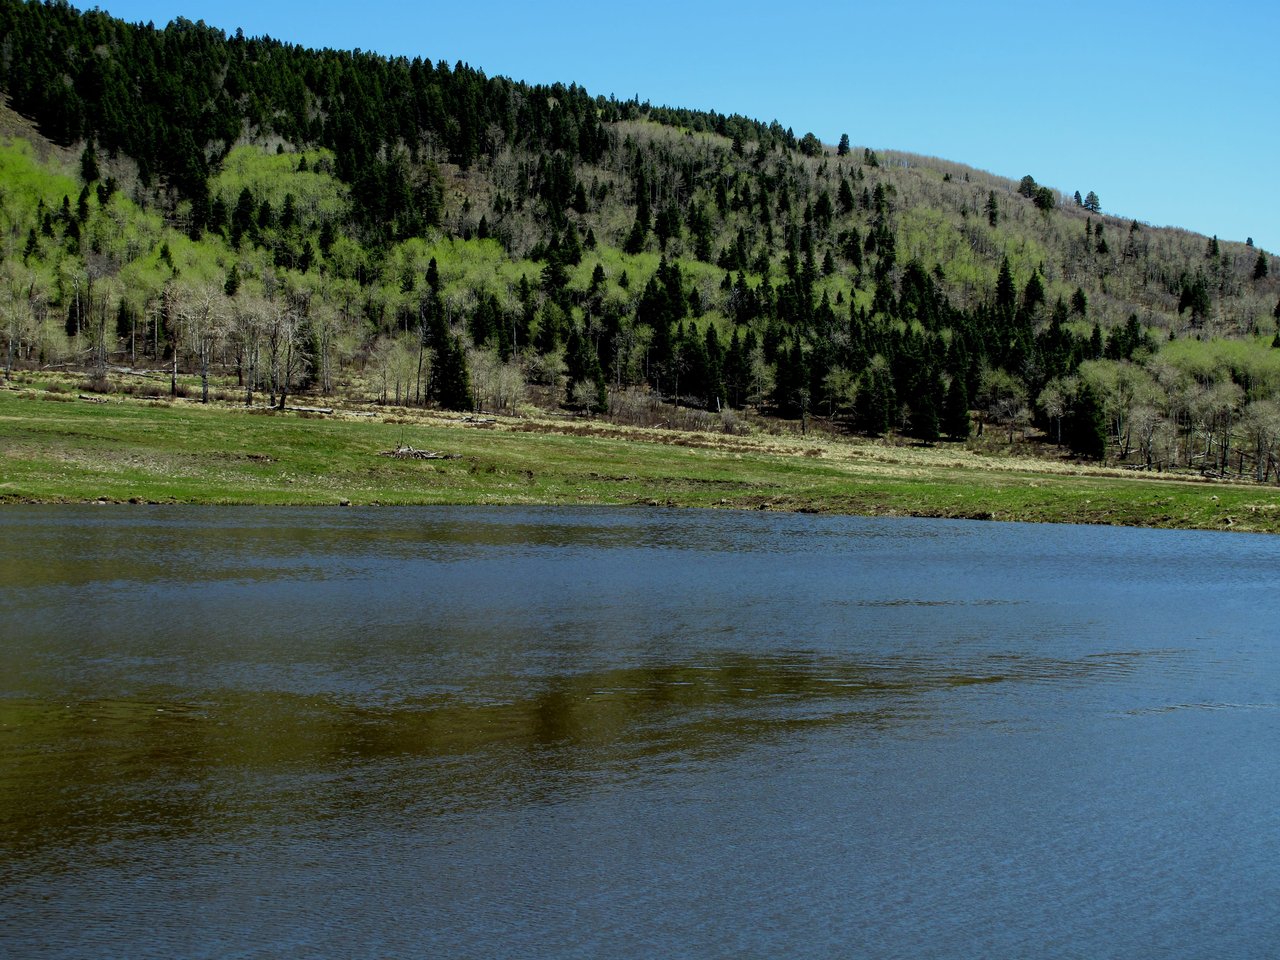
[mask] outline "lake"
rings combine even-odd
[[[940,521],[655,510],[136,508],[89,507],[0,509],[0,955],[16,957],[1118,957],[1273,957],[1280,940],[1280,538],[1250,535]]]

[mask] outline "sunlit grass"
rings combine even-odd
[[[605,504],[792,510],[875,515],[904,515],[1246,530],[1280,532],[1280,492],[1273,488],[1138,477],[1098,468],[1025,458],[995,457],[952,444],[928,448],[808,437],[693,433],[622,427],[596,421],[530,418],[468,424],[461,415],[388,409],[340,411],[326,417],[257,412],[231,406],[115,398],[99,404],[27,387],[0,393],[0,502],[142,501],[197,503],[323,504]],[[455,460],[398,460],[381,454],[402,444],[455,456]]]

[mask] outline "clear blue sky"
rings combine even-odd
[[[128,20],[164,24],[177,16],[296,43],[465,62],[486,72],[534,82],[575,81],[594,93],[745,115],[813,133],[832,144],[846,131],[855,144],[939,156],[1016,179],[1024,174],[1066,192],[1095,190],[1107,213],[1244,241],[1280,252],[1280,5],[1271,0],[1188,0],[1045,3],[1006,0],[812,3],[706,3],[657,0],[638,5],[495,0],[407,5],[378,0],[253,3],[236,0],[106,0],[104,10]]]

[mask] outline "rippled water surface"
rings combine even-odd
[[[1240,535],[730,513],[412,508],[400,510],[5,508],[0,526],[0,955],[19,957],[1274,957],[1280,935],[1280,539]]]

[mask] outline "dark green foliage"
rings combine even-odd
[[[953,375],[948,386],[943,407],[941,428],[946,435],[954,440],[963,440],[969,437],[971,429],[968,397],[964,380],[961,376]]]
[[[1014,307],[1016,295],[1009,263],[1007,256],[1002,262],[998,275],[995,297],[995,305],[997,310],[1002,312],[1011,313]]]
[[[1138,350],[1154,351],[1155,347],[1154,339],[1142,330],[1136,314],[1131,314],[1124,325],[1113,330],[1106,342],[1105,355],[1108,359],[1121,360],[1130,360]]]
[[[792,343],[789,348],[782,348],[777,351],[777,359],[774,390],[772,401],[776,416],[792,419],[799,419],[805,410],[807,398],[805,394],[808,386],[808,370],[799,341]]]
[[[1102,333],[1099,325],[1095,322],[1090,337],[1086,350],[1087,359],[1102,359],[1104,351],[1104,343]]]
[[[1071,298],[1071,312],[1082,317],[1087,314],[1088,304],[1087,297],[1084,291],[1081,287],[1077,287]]]
[[[84,149],[81,156],[80,164],[81,178],[86,185],[99,180],[100,173],[96,153],[91,141]]]
[[[1265,279],[1268,275],[1268,260],[1265,254],[1260,251],[1254,265],[1252,276],[1254,280],[1260,280]]]
[[[1023,295],[1023,309],[1029,313],[1045,302],[1045,293],[1043,284],[1038,273],[1033,273],[1027,283]]]
[[[850,152],[850,140],[847,133],[842,133],[839,139],[837,150],[837,156],[842,157],[848,156]]]
[[[1084,208],[1095,214],[1100,213],[1100,201],[1098,195],[1091,189],[1086,196],[1083,204]]]
[[[893,383],[888,371],[878,365],[867,368],[860,379],[855,406],[855,421],[859,429],[873,436],[879,436],[889,432],[895,422],[897,401]]]
[[[440,406],[448,410],[469,411],[474,407],[467,364],[465,349],[459,337],[446,337],[438,349],[433,370],[432,393]]]
[[[986,203],[986,211],[988,222],[991,227],[997,226],[999,221],[999,209],[994,191],[990,191]]]
[[[1102,405],[1093,389],[1088,383],[1083,383],[1068,415],[1064,420],[1064,438],[1072,451],[1078,455],[1094,459],[1105,458],[1107,439],[1107,429]]]
[[[940,388],[936,381],[926,376],[918,385],[918,389],[913,399],[911,407],[910,432],[912,436],[926,443],[934,443],[940,438],[939,400]]]
[[[1203,274],[1197,273],[1195,277],[1189,280],[1184,277],[1182,284],[1178,307],[1179,313],[1190,311],[1193,324],[1199,325],[1207,318],[1210,308],[1210,302],[1207,282]]]

